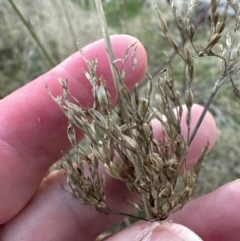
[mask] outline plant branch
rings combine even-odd
[[[173,59],[176,55],[177,54],[176,51],[172,50],[172,51],[169,55],[166,60],[161,63],[160,65],[153,69],[153,71],[149,74],[153,77],[154,77],[159,74],[159,72],[165,68]],[[209,7],[206,7],[201,14],[196,20],[193,24],[195,28],[200,25],[203,20],[207,15],[208,13]],[[148,79],[148,77],[147,77],[142,81],[141,81],[137,87],[137,90],[140,90],[146,83]],[[179,47],[182,48],[189,40],[188,38],[184,38],[180,44]]]
[[[99,19],[100,24],[102,31],[105,44],[105,47],[107,52],[110,65],[115,87],[117,94],[117,98],[120,110],[120,113],[123,123],[129,123],[129,117],[124,98],[123,97],[121,91],[120,91],[123,86],[122,80],[115,63],[115,59],[109,35],[108,30],[107,24],[101,0],[95,0],[95,3]],[[149,220],[153,219],[148,201],[146,196],[145,193],[141,193],[142,199],[146,213],[147,217]],[[135,175],[138,177],[142,176],[141,175],[141,165],[140,160],[136,160],[135,165],[134,163],[135,169]],[[126,133],[129,137],[131,137],[131,133],[129,129],[128,130],[127,128]]]
[[[190,137],[188,142],[188,146],[190,146],[200,126],[210,106],[213,100],[217,93],[219,88],[224,81],[228,78],[229,78],[229,74],[227,72],[222,78],[217,81],[211,93],[205,106],[204,105],[204,109],[201,114],[200,118],[199,118],[197,123]]]
[[[122,84],[121,82],[122,82],[120,77],[118,73],[116,65],[114,61],[115,59],[108,31],[107,24],[104,12],[102,5],[101,0],[95,0],[95,4],[98,15],[101,28],[105,44],[105,48],[106,48],[110,65],[113,78],[117,95],[117,99],[119,103],[120,108],[122,117],[123,120],[128,121],[128,117],[126,108],[124,104],[124,101],[120,92],[120,88]]]

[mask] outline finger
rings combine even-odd
[[[44,241],[89,240],[94,240],[102,232],[121,220],[123,216],[108,215],[97,212],[93,206],[82,205],[65,191],[61,188],[60,184],[64,184],[64,189],[69,189],[62,171],[54,171],[47,176],[43,181],[39,189],[30,202],[18,215],[0,228],[0,240],[7,240],[16,241],[21,239],[24,240]],[[111,179],[110,183],[107,176],[106,181],[106,194],[109,206],[114,210],[119,210],[128,212],[131,208],[126,205],[118,205],[124,202],[123,195],[127,198],[129,198],[129,192],[126,192],[124,184],[118,181]]]
[[[70,147],[66,132],[67,126],[67,119],[53,100],[48,96],[45,86],[47,84],[55,96],[61,95],[61,88],[57,80],[58,77],[69,79],[69,88],[72,94],[85,106],[89,105],[92,101],[91,87],[84,75],[83,68],[87,70],[85,62],[79,53],[75,53],[59,65],[47,73],[20,89],[10,95],[0,102],[1,115],[0,116],[0,158],[1,162],[0,177],[0,224],[5,222],[14,216],[29,200],[37,188],[50,165],[60,158],[62,151],[67,152]],[[87,46],[83,50],[86,58],[92,59],[98,56],[98,75],[102,76],[106,79],[109,91],[114,96],[114,89],[110,70],[104,45],[102,40],[101,40]],[[138,61],[138,65],[133,75],[131,58],[125,63],[126,77],[125,82],[132,90],[135,83],[140,81],[145,72],[146,64],[146,54],[143,46],[138,42],[138,48],[136,53],[136,57]],[[123,58],[125,52],[128,46],[137,41],[134,37],[123,35],[111,37],[114,52],[116,58]]]
[[[207,143],[208,140],[209,144],[209,147],[208,152],[212,149],[216,141],[217,135],[217,130],[216,123],[213,117],[210,113],[211,112],[207,112],[203,121],[199,128],[197,133],[189,148],[188,149],[187,161],[186,165],[187,169],[190,169],[196,162],[202,150]],[[194,104],[192,108],[192,119],[190,129],[190,133],[192,133],[203,110],[203,107],[199,105],[195,104]],[[153,126],[153,130],[155,138],[160,140],[164,137],[163,134],[162,128],[158,120],[153,120],[152,124]],[[182,135],[187,139],[188,128],[187,127],[186,122],[186,118],[187,110],[186,106],[183,106],[183,113],[181,123],[181,127]]]
[[[128,240],[137,241],[141,240],[145,241],[170,241],[168,240],[175,241],[201,241],[202,239],[200,238],[193,232],[189,229],[181,225],[167,222],[138,222],[134,224],[125,229],[118,233],[110,237],[105,239],[107,241],[123,241]]]
[[[99,214],[93,207],[83,206],[67,194],[67,193],[60,189],[60,182],[67,188],[66,180],[57,174],[62,172],[55,172],[45,179],[38,192],[27,206],[21,212],[17,217],[5,225],[2,229],[3,235],[9,235],[16,232],[16,238],[18,232],[22,234],[21,230],[25,230],[25,235],[32,235],[37,230],[44,235],[48,235],[48,232],[43,232],[39,227],[43,226],[52,234],[51,230],[55,230],[56,240],[64,240],[60,238],[69,236],[74,240],[73,237],[78,237],[78,240],[92,240],[108,228],[115,224],[121,217],[119,216]],[[107,201],[112,209],[128,213],[132,210],[130,208],[123,199],[123,195],[127,200],[130,194],[122,183],[112,179],[107,178],[106,181],[107,189],[106,193]],[[212,128],[216,128],[215,122],[210,121],[212,117],[209,113],[204,120],[203,126],[208,130]],[[196,137],[196,144],[209,137],[209,132],[200,132]],[[23,220],[27,221],[29,223],[33,223],[32,227],[26,230]],[[198,112],[200,107],[193,108],[193,115]],[[156,135],[160,136],[161,131]],[[202,145],[204,145],[205,141],[202,141]],[[158,130],[155,125],[156,132]],[[199,157],[195,154],[195,158]],[[88,232],[88,227],[91,232]]]
[[[174,223],[178,223],[186,226],[197,234],[205,241],[210,241],[214,240],[221,241],[233,241],[240,240],[240,217],[239,213],[240,207],[240,180],[236,180],[221,187],[209,194],[191,201],[184,206],[182,210],[173,214],[169,217]]]

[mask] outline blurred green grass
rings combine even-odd
[[[56,64],[60,62],[77,50],[77,41],[74,37],[79,38],[82,46],[101,38],[101,34],[97,16],[91,2],[87,1],[86,6],[80,1],[66,1],[67,11],[63,6],[61,1],[52,0],[54,1],[41,0],[37,1],[23,0],[21,2],[15,1],[16,4],[31,28],[36,34],[43,45]],[[228,83],[221,88],[210,109],[216,120],[218,127],[218,139],[215,147],[207,157],[203,164],[199,180],[199,186],[196,196],[204,195],[225,183],[240,177],[240,138],[237,136],[240,131],[239,125],[240,121],[239,109],[239,104],[232,92],[231,85]],[[4,0],[0,0],[1,9],[0,24],[0,98],[4,98],[7,95],[28,82],[49,70],[52,67],[47,63],[38,46],[34,41],[8,2]],[[162,63],[166,59],[166,55],[170,50],[169,45],[159,30],[157,16],[152,8],[140,1],[136,11],[132,13],[124,12],[121,6],[112,6],[109,10],[108,18],[114,18],[118,10],[120,18],[119,23],[115,21],[112,27],[110,24],[110,33],[126,33],[137,37],[144,45],[148,53],[148,70],[150,73]],[[196,102],[201,104],[205,103],[219,74],[219,64],[215,58],[194,58],[196,66],[196,76],[193,88]],[[177,56],[171,62],[171,67],[173,71],[176,84],[181,91],[184,79],[184,66]],[[207,20],[199,27],[196,43],[202,45],[206,38]],[[175,26],[171,20],[171,15],[165,11],[165,16],[175,38],[179,40]],[[69,21],[67,14],[70,16],[70,23],[73,29],[74,35],[69,28]],[[166,5],[161,5],[164,11]]]

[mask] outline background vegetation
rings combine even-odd
[[[29,0],[15,1],[16,6],[25,20],[26,24],[22,21],[10,1],[0,0],[0,99],[16,89],[52,68],[55,65],[77,50],[77,40],[79,38],[82,46],[101,38],[101,34],[96,13],[92,1],[86,0],[43,0],[33,1]],[[205,194],[225,183],[240,177],[240,138],[238,137],[240,120],[239,105],[234,95],[230,84],[225,84],[216,97],[210,109],[216,119],[219,130],[217,143],[214,149],[204,161],[200,176],[200,183],[196,196]],[[171,52],[169,45],[158,27],[158,19],[151,1],[137,0],[123,0],[119,1],[103,0],[111,34],[118,33],[130,34],[138,38],[144,45],[148,53],[149,66],[148,71],[155,76],[158,71],[165,67],[164,63]],[[199,58],[195,57],[196,77],[194,85],[195,102],[204,104],[218,76],[219,66],[215,58]],[[198,10],[196,17],[198,32],[196,44],[202,44],[208,30],[208,14],[207,5],[202,5]],[[185,76],[184,66],[176,55],[169,63],[180,91],[184,90]],[[173,22],[171,12],[166,10],[168,1],[158,0],[158,7],[162,9],[168,25],[179,44],[182,40],[176,27]],[[45,50],[50,60],[46,56],[41,49],[39,42]],[[31,31],[36,35],[39,43],[33,38]],[[231,32],[232,24],[226,29]]]

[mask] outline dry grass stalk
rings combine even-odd
[[[193,94],[191,88],[194,81],[194,61],[189,47],[179,48],[177,43],[172,37],[165,22],[158,11],[160,29],[165,35],[173,49],[180,55],[186,65],[186,71],[187,85],[185,95],[185,103],[188,109],[187,113],[186,124],[188,128],[188,136],[186,140],[182,135],[180,122],[181,123],[183,112],[178,92],[175,90],[173,78],[168,70],[163,70],[155,84],[149,74],[144,97],[140,97],[136,86],[133,98],[124,82],[124,63],[131,52],[134,70],[137,64],[135,55],[136,49],[135,44],[130,45],[122,59],[122,71],[117,70],[113,53],[100,0],[95,0],[96,5],[101,25],[117,92],[118,104],[116,108],[112,107],[110,96],[106,87],[104,78],[96,75],[97,59],[91,60],[84,59],[90,71],[84,73],[92,86],[94,101],[92,108],[85,108],[68,93],[67,80],[58,79],[63,89],[63,95],[56,98],[52,97],[63,111],[69,120],[68,133],[69,140],[76,151],[76,169],[72,163],[71,156],[66,154],[62,166],[66,172],[67,180],[71,189],[71,195],[85,205],[94,205],[97,210],[109,214],[119,214],[131,216],[118,210],[112,210],[108,205],[105,193],[105,175],[108,175],[125,183],[129,190],[137,196],[137,202],[127,201],[132,207],[145,212],[146,216],[145,220],[165,220],[169,214],[178,210],[191,198],[197,186],[197,180],[201,164],[208,147],[207,142],[196,164],[191,170],[186,170],[185,165],[189,146],[195,135],[212,100],[220,86],[227,80],[231,80],[235,91],[239,96],[239,91],[234,84],[232,74],[239,70],[239,48],[233,53],[233,46],[236,40],[238,27],[234,28],[234,39],[228,33],[225,50],[221,44],[220,53],[215,53],[214,47],[220,41],[225,25],[228,5],[232,6],[234,1],[229,1],[222,17],[217,14],[217,1],[212,0],[210,13],[211,19],[211,30],[206,46],[199,50],[195,47],[193,40],[195,31],[191,22],[191,15],[197,2],[191,0],[186,18],[182,16],[177,10],[174,3],[170,0],[170,6],[179,27],[188,37],[194,50],[199,57],[215,57],[221,61],[222,74],[216,82],[208,101],[196,127],[190,136],[191,112],[193,101]],[[75,128],[81,129],[89,141],[92,151],[91,155],[87,155],[76,141]],[[165,136],[164,140],[156,140],[153,135],[151,121],[155,117],[163,126]],[[184,184],[182,191],[178,194],[175,189],[180,174]],[[158,106],[154,108],[151,99],[153,87],[158,91],[154,98]],[[106,171],[103,175],[99,170],[101,167]],[[237,20],[235,26],[238,26],[239,18],[237,14]],[[237,12],[239,8],[234,5]]]

